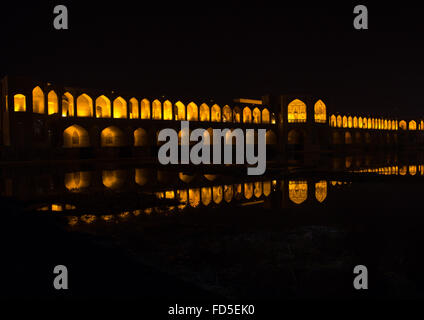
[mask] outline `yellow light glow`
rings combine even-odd
[[[323,181],[317,182],[315,185],[315,196],[318,202],[319,202],[323,203],[327,196],[327,183],[324,179]]]
[[[111,116],[111,105],[110,101],[106,96],[102,95],[103,96],[99,96],[95,101],[96,109],[96,118],[110,118]]]
[[[117,97],[113,102],[113,118],[127,118],[127,102],[121,97]]]
[[[326,123],[327,120],[326,115],[326,106],[322,100],[319,100],[315,103],[314,108],[315,118],[315,122],[320,123]]]
[[[33,112],[42,114],[45,112],[44,105],[44,94],[41,88],[37,86],[37,87],[34,88],[32,92],[33,100]]]
[[[80,117],[92,117],[93,115],[93,103],[91,98],[86,94],[81,94],[77,99],[77,116]]]
[[[25,112],[26,110],[26,97],[22,94],[15,94],[14,97],[14,111],[17,112]]]
[[[288,122],[291,123],[302,122],[306,122],[307,117],[306,110],[306,104],[300,100],[298,99],[294,99],[288,106]]]
[[[90,141],[88,133],[88,131],[82,127],[77,125],[73,125],[64,130],[63,135],[63,147],[66,148],[76,148],[89,147],[90,145]]]
[[[307,192],[308,188],[307,181],[289,181],[289,198],[292,202],[296,204],[300,204],[306,201],[307,199]]]

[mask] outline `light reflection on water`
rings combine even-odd
[[[124,222],[139,216],[180,214],[186,211],[200,211],[206,207],[216,211],[225,206],[248,206],[252,205],[274,207],[277,201],[280,207],[322,206],[331,200],[331,188],[339,189],[352,183],[345,179],[326,179],[322,177],[310,178],[295,178],[273,179],[272,176],[235,178],[229,175],[158,170],[154,168],[131,168],[112,168],[68,170],[64,167],[62,172],[51,171],[47,170],[40,175],[33,175],[25,173],[18,173],[12,176],[4,177],[1,191],[3,196],[13,196],[24,200],[35,196],[40,198],[40,204],[35,210],[45,213],[67,214],[69,226],[84,224]],[[93,214],[67,201],[66,195],[78,196],[100,191],[125,192],[137,190],[143,193],[153,194],[159,201],[174,201],[174,204],[164,203],[164,205],[157,204],[147,208],[127,209],[123,203],[121,212]],[[424,175],[424,165],[420,164],[390,165],[361,168],[355,168],[358,162],[347,156],[345,160],[346,173],[377,176],[419,177]],[[44,196],[51,198],[57,197],[57,201],[47,203],[43,200]]]

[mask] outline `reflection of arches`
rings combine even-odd
[[[243,123],[251,123],[252,121],[252,113],[249,107],[245,107],[243,110]]]
[[[266,124],[270,123],[270,113],[268,109],[266,108],[265,107],[262,111],[262,123]]]
[[[196,188],[197,189],[189,189],[189,202],[190,206],[195,207],[199,206],[200,202],[200,189]]]
[[[96,107],[96,118],[110,118],[111,116],[111,105],[110,101],[106,96],[102,95],[103,96],[99,96],[95,101]]]
[[[161,120],[162,118],[162,113],[161,102],[157,99],[153,101],[152,110],[152,119],[157,120]]]
[[[296,204],[300,204],[307,200],[307,182],[305,181],[289,181],[289,197],[292,202]]]
[[[268,130],[266,133],[266,144],[268,145],[272,144],[273,145],[277,144],[277,137],[273,130]]]
[[[233,197],[233,186],[231,185],[225,185],[224,188],[224,199],[227,203],[231,202],[231,201]]]
[[[402,130],[406,130],[407,128],[407,126],[406,121],[403,120],[399,122],[399,128]]]
[[[212,191],[210,187],[205,187],[201,188],[201,199],[202,203],[204,206],[208,206],[211,203],[212,199]]]
[[[175,120],[180,120],[178,121],[185,120],[186,120],[186,116],[185,107],[183,103],[179,101],[175,103],[175,110],[174,114]]]
[[[190,102],[187,106],[187,120],[190,121],[198,121],[198,108],[196,104],[192,102]]]
[[[54,90],[51,90],[48,94],[48,113],[49,115],[54,114],[58,114],[59,112],[58,99],[57,95]]]
[[[73,125],[64,130],[63,135],[63,144],[64,148],[78,148],[87,147],[90,145],[88,132],[82,127],[78,125]]]
[[[127,118],[127,102],[121,97],[117,97],[113,102],[113,118]]]
[[[334,116],[333,114],[330,118],[330,125],[331,127],[335,127],[337,126],[337,122],[335,114]]]
[[[306,122],[307,117],[306,112],[306,107],[305,103],[298,99],[294,99],[288,106],[288,121],[289,123],[302,122]]]
[[[326,199],[327,195],[327,183],[324,179],[323,181],[317,182],[315,185],[315,196],[318,202],[322,202],[321,203]]]
[[[256,198],[260,198],[262,195],[262,182],[258,181],[260,182],[255,182],[254,185],[254,194]]]
[[[130,119],[138,119],[139,117],[138,99],[134,98],[134,97],[129,100],[130,107],[129,112],[130,110]]]
[[[289,131],[288,136],[288,144],[293,145],[300,145],[304,143],[304,138],[303,133],[299,130],[293,129]]]
[[[236,106],[233,110],[233,122],[237,123],[241,123],[241,110],[240,108]]]
[[[320,123],[326,123],[326,107],[322,100],[318,100],[315,104],[314,108],[315,116],[315,122]]]
[[[121,130],[115,126],[111,126],[106,128],[101,132],[101,146],[104,147],[120,147],[124,145],[125,145],[125,141],[124,136]]]
[[[77,116],[80,117],[91,117],[94,115],[92,114],[93,110],[92,103],[93,103],[91,98],[86,94],[81,94],[77,99]]]
[[[26,110],[26,99],[25,95],[21,94],[15,94],[14,97],[14,111],[17,112],[25,112]]]
[[[222,122],[231,122],[232,120],[232,112],[231,108],[227,105],[226,104],[223,108],[222,113]]]
[[[417,125],[415,121],[413,120],[410,121],[408,126],[409,130],[415,130],[417,129]]]
[[[163,104],[163,119],[166,120],[172,120],[172,103],[168,100],[166,100]]]
[[[350,132],[346,131],[345,134],[345,144],[352,144],[352,136]]]
[[[200,121],[210,121],[210,113],[209,106],[207,104],[203,103],[200,107]]]
[[[141,114],[141,119],[150,119],[151,114],[150,109],[150,101],[146,99],[143,99],[140,104]]]
[[[264,181],[263,184],[263,192],[264,196],[268,197],[271,193],[271,181]]]
[[[222,202],[223,196],[223,190],[222,186],[214,186],[213,188],[212,186],[213,194],[213,199],[214,203],[218,204]]]
[[[244,195],[246,199],[251,199],[253,195],[253,183],[244,183]]]
[[[67,92],[62,95],[62,115],[63,117],[74,116],[74,99],[72,95],[68,92]]]
[[[218,104],[214,104],[211,109],[211,121],[214,122],[221,122],[221,109]]]
[[[149,145],[148,136],[146,131],[142,128],[138,128],[138,129],[134,131],[134,146],[138,147],[145,146]]]
[[[33,112],[42,114],[45,112],[44,109],[44,94],[42,90],[39,86],[38,86],[34,88],[32,92],[33,100]]]

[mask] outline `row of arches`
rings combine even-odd
[[[139,102],[136,98],[132,98],[127,102],[123,97],[117,97],[111,102],[109,98],[104,95],[97,97],[94,101],[89,95],[84,93],[78,96],[75,102],[73,96],[68,91],[61,96],[62,108],[61,115],[64,117],[73,117],[118,118],[165,120],[179,120],[217,122],[225,122],[267,124],[271,123],[275,123],[275,117],[266,107],[261,110],[257,107],[252,109],[247,106],[243,108],[237,107],[232,108],[227,105],[221,108],[218,104],[209,105],[204,103],[199,106],[192,101],[186,106],[180,101],[173,104],[168,100],[162,102],[157,99],[151,103],[148,99],[143,99]],[[53,115],[59,113],[59,103],[57,94],[52,89],[47,95],[47,111],[45,107],[45,99],[44,94],[41,88],[37,86],[32,90],[32,98],[33,112],[35,113]],[[14,112],[27,112],[26,96],[20,93],[14,95]]]
[[[63,133],[63,148],[83,148],[91,146],[89,132],[81,126],[75,124],[65,129]],[[128,145],[124,132],[116,126],[109,126],[101,131],[100,136],[100,143],[101,147],[120,147]],[[152,142],[146,130],[142,128],[137,128],[133,133],[135,147],[142,147],[156,144],[158,132],[156,134],[156,140]],[[272,130],[268,130],[266,134],[266,143],[274,145],[277,144],[277,136]],[[257,136],[250,137],[249,135],[246,135],[246,139],[247,143],[257,143]],[[210,143],[213,144],[212,140],[213,132],[212,127],[207,130],[211,138]],[[179,143],[181,143],[181,130],[178,135],[179,139]],[[234,144],[235,137],[232,142]]]
[[[287,113],[287,118],[289,123],[303,123],[307,121],[307,108],[305,103],[299,99],[295,99],[288,104]],[[326,106],[322,100],[318,100],[314,106],[314,118],[315,122],[320,123],[327,123]]]
[[[330,120],[330,127],[347,128],[372,129],[383,130],[417,130],[417,122],[414,120],[410,120],[408,123],[404,120],[399,121],[397,120],[383,119],[351,116],[331,115]],[[420,120],[418,127],[418,130],[424,130],[424,121]]]

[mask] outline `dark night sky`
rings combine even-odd
[[[353,30],[353,6],[364,2],[332,6],[286,5],[271,8],[257,7],[243,8],[235,6],[218,9],[209,7],[201,1],[196,7],[169,8],[165,3],[158,3],[155,7],[120,1],[88,6],[62,1],[55,3],[35,3],[2,8],[1,22],[3,39],[0,54],[0,73],[24,75],[81,87],[135,90],[142,95],[163,94],[226,99],[241,97],[259,98],[266,93],[306,92],[332,96],[333,108],[342,112],[379,114],[424,115],[423,89],[424,83],[424,30],[419,6],[415,8],[403,2],[398,7],[387,5],[369,5],[369,31]],[[53,4],[67,4],[70,30],[53,30]]]

